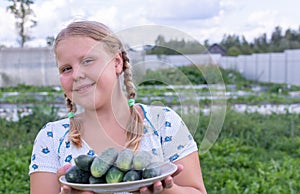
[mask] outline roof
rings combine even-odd
[[[222,56],[226,55],[226,51],[223,47],[218,44],[214,43],[216,44],[214,44],[209,47],[208,47],[207,51],[211,54],[221,54]]]

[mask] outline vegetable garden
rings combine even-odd
[[[199,153],[204,181],[209,194],[251,194],[255,193],[268,194],[297,194],[300,190],[300,115],[287,111],[283,114],[276,113],[268,114],[261,114],[257,112],[237,112],[232,108],[235,103],[263,105],[267,103],[274,104],[290,104],[299,103],[300,99],[290,97],[289,93],[300,91],[299,87],[279,84],[257,83],[246,80],[234,71],[227,70],[222,72],[226,86],[233,85],[236,90],[248,91],[251,95],[227,99],[227,110],[222,130],[217,140],[209,150],[203,154]],[[0,88],[0,105],[13,103],[19,106],[26,104],[31,105],[31,113],[20,117],[18,121],[12,121],[0,117],[0,175],[1,179],[0,186],[0,194],[21,194],[29,193],[29,184],[28,167],[31,155],[32,144],[38,131],[45,123],[59,118],[59,108],[52,103],[62,105],[61,99],[56,96],[63,96],[62,92],[51,87],[37,87],[20,85],[15,87],[7,88]],[[183,117],[188,127],[195,118],[199,120],[197,129],[193,135],[199,146],[203,138],[210,118],[208,114],[200,113],[200,115],[188,114]],[[172,93],[168,88],[145,89],[148,85],[161,83],[148,83],[138,87],[140,102],[147,103],[149,95],[162,96],[167,92]],[[153,80],[161,80],[154,77],[173,73],[167,70],[156,74],[152,71],[146,74]],[[250,89],[258,85],[265,89],[258,95]],[[169,101],[162,102],[172,107],[178,103],[176,98]],[[42,92],[50,94],[43,98],[36,98],[32,93],[38,94]],[[207,87],[195,90],[200,95],[207,94]],[[204,106],[209,106],[210,98],[198,102]],[[17,91],[21,94],[13,97],[4,94]],[[193,70],[184,75],[190,75],[196,81]],[[201,82],[194,83],[194,85],[205,84]],[[181,71],[188,71],[188,68]]]

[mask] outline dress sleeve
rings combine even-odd
[[[198,150],[197,145],[193,138],[193,137],[182,119],[175,111],[169,108],[165,108],[164,110],[165,114],[165,118],[163,122],[164,122],[161,128],[161,142],[163,150],[164,158],[165,161],[169,161],[173,162],[174,161],[182,158],[192,153],[193,152]]]
[[[56,173],[59,166],[59,157],[57,152],[56,143],[56,135],[53,130],[53,124],[49,123],[43,127],[39,132],[34,142],[33,147],[30,166],[29,167],[29,174],[33,173],[34,172],[51,172]]]

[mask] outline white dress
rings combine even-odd
[[[175,161],[197,150],[197,145],[185,124],[177,113],[168,107],[150,106],[140,104],[144,112],[145,119],[144,120],[144,128],[143,135],[140,146],[140,150],[145,150],[151,152],[153,157],[153,161]],[[81,148],[74,147],[68,139],[69,125],[69,119],[64,119],[53,122],[47,123],[39,132],[34,142],[30,166],[29,167],[29,174],[36,172],[49,172],[56,173],[58,169],[68,163],[74,164],[74,160],[78,155],[85,154],[92,156],[96,154],[84,140]]]

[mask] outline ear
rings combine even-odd
[[[118,74],[118,75],[122,73],[123,69],[123,60],[122,55],[123,54],[119,53],[115,56],[114,62],[116,74]]]

